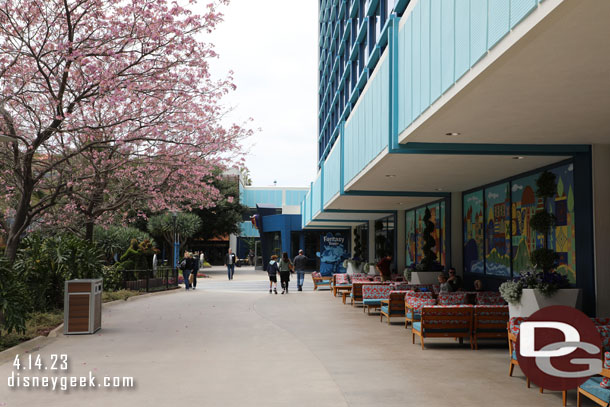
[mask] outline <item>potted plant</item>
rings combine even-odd
[[[570,284],[568,278],[563,274],[552,272],[537,271],[533,269],[529,271],[524,272],[518,277],[512,280],[507,281],[500,285],[499,290],[504,300],[508,302],[510,317],[528,317],[538,310],[551,305],[566,305],[574,307],[577,305],[579,289],[570,289]]]
[[[564,305],[576,307],[580,290],[570,287],[569,281],[565,275],[555,272],[559,256],[554,250],[549,248],[548,241],[548,236],[556,222],[556,217],[547,211],[547,200],[554,197],[557,191],[555,174],[545,170],[536,181],[538,197],[542,198],[543,208],[537,211],[530,219],[530,227],[536,232],[543,235],[543,247],[535,250],[531,253],[530,259],[533,269],[522,274],[514,280],[503,283],[500,287],[501,296],[509,303],[510,317],[528,317],[537,310],[552,305]]]
[[[436,241],[433,236],[435,226],[431,220],[431,213],[428,207],[426,207],[423,220],[424,224],[423,236],[424,244],[422,249],[424,256],[420,263],[416,267],[416,271],[411,273],[409,281],[415,284],[435,284],[437,281],[437,273],[433,272],[438,268],[438,263],[436,262],[437,256],[433,249],[436,245]]]
[[[363,265],[364,267],[362,256],[362,247],[360,239],[360,234],[356,231],[354,235],[354,251],[352,259],[346,259],[343,264],[347,271],[346,272],[351,275],[363,272]]]

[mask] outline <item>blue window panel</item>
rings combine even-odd
[[[366,114],[365,131],[366,143],[363,143],[360,145],[361,153],[360,165],[357,172],[360,172],[369,161],[370,153],[370,148],[372,147],[373,129],[374,120],[373,119],[373,92],[371,92],[371,87],[369,87],[366,97]],[[369,150],[365,150],[365,145],[369,146]]]
[[[455,79],[456,81],[464,75],[468,70],[470,66],[470,13],[469,0],[456,0],[455,7]]]
[[[381,100],[380,92],[381,90],[380,86],[381,80],[381,70],[378,70],[376,75],[374,79],[373,88],[372,108],[373,112],[373,120],[372,131],[369,136],[371,139],[371,150],[369,150],[367,160],[368,164],[377,151],[378,145],[378,140],[380,136],[381,112],[380,106]]]
[[[430,24],[430,103],[433,103],[441,94],[441,0],[432,0],[430,6],[431,21]]]
[[[329,156],[324,165],[324,202],[325,204],[329,202],[331,198],[339,192],[339,188],[340,182],[339,178],[340,176],[340,149],[336,147]]]
[[[503,0],[488,0],[488,49],[490,49],[496,45],[509,31],[510,17],[510,2]]]
[[[403,34],[402,41],[404,53],[404,65],[399,68],[399,84],[403,91],[403,97],[398,107],[403,115],[403,120],[399,126],[399,132],[401,132],[409,126],[413,120],[413,106],[412,102],[413,84],[413,68],[412,45],[412,23],[411,19],[408,19],[403,28]]]
[[[374,86],[374,82],[369,85],[369,87],[365,96],[366,128],[365,133],[365,142],[360,146],[361,154],[360,166],[359,170],[363,168],[369,160],[371,149],[372,151],[373,139],[373,130],[376,119],[374,112],[374,95],[375,88]]]
[[[421,83],[420,106],[421,112],[425,111],[430,106],[430,1],[421,2],[420,22],[421,38],[421,65],[420,78]]]
[[[512,29],[524,18],[537,7],[537,0],[511,0],[510,19],[510,25]]]
[[[471,48],[470,53],[471,59],[470,67],[478,62],[487,52],[487,15],[488,11],[487,0],[470,0],[470,24],[471,28],[470,33],[471,42],[470,40]]]
[[[312,212],[314,215],[320,211],[321,209],[321,180],[319,176],[314,183],[313,188],[313,193],[312,200],[313,198],[312,207]]]
[[[394,107],[397,113],[398,119],[398,126],[399,132],[405,125],[405,113],[404,109],[405,103],[405,84],[406,80],[405,75],[405,49],[406,49],[404,37],[406,31],[404,27],[398,32],[398,42],[396,45],[398,48],[397,55],[398,53],[397,72],[397,81],[394,85],[397,90],[397,105]]]
[[[454,43],[455,39],[454,35],[455,31],[454,19],[455,5],[454,0],[442,0],[441,21],[441,53],[442,79],[441,84],[443,93],[453,85],[455,80],[454,75],[455,70],[454,49]]]
[[[390,95],[389,80],[389,59],[386,59],[382,68],[382,90],[381,95],[382,99],[381,106],[381,113],[382,127],[380,145],[378,148],[378,152],[382,150],[388,145],[389,137],[390,116],[389,111],[389,99]]]
[[[412,120],[415,120],[421,114],[421,21],[420,16],[421,0],[414,8],[410,18],[413,22],[412,29],[412,65],[413,69],[412,74],[412,99],[413,113]]]

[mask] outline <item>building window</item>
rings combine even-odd
[[[447,253],[446,240],[446,201],[442,200],[413,209],[406,212],[406,267],[412,267],[421,262],[424,256],[423,252],[424,238],[423,240],[424,222],[424,218],[427,207],[430,211],[431,216],[430,220],[435,226],[433,234],[436,244],[432,251],[437,255],[437,262],[442,266],[446,266],[447,262],[446,253]]]
[[[533,250],[543,247],[544,236],[538,234],[531,229],[529,222],[532,216],[544,205],[543,200],[536,195],[536,180],[543,170],[526,176],[515,177],[508,181],[485,187],[463,194],[464,238],[464,270],[468,272],[508,278],[531,268],[530,257]],[[557,222],[548,237],[549,247],[557,252],[560,257],[558,271],[566,275],[572,283],[576,282],[575,224],[574,208],[575,190],[573,174],[573,162],[547,169],[556,175],[557,189],[555,197],[547,202],[547,210],[556,216]]]

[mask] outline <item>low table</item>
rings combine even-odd
[[[346,292],[350,293],[352,289],[352,285],[336,285],[332,288],[334,288],[334,295],[335,297],[338,292]]]
[[[340,294],[342,294],[342,300],[343,304],[346,304],[346,298],[350,296],[351,292],[349,291],[344,291]]]

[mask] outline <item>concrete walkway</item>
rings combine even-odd
[[[391,326],[379,322],[379,317],[363,315],[362,309],[344,305],[326,291],[292,292],[288,295],[270,295],[266,292],[217,290],[206,287],[222,279],[222,270],[208,270],[212,278],[199,280],[200,289],[152,296],[105,307],[102,331],[90,336],[63,336],[31,354],[41,356],[46,365],[52,354],[68,353],[69,359],[69,375],[122,376],[133,376],[137,387],[130,389],[74,389],[69,392],[19,389],[7,389],[7,379],[14,371],[10,362],[0,366],[0,406],[316,406],[561,406],[561,396],[557,393],[540,395],[537,388],[527,389],[518,369],[516,377],[508,378],[508,351],[500,345],[488,345],[476,352],[451,340],[431,340],[426,350],[411,344],[411,335],[398,320]],[[233,281],[262,281],[265,273],[242,270]],[[571,392],[569,403],[575,406],[575,394]],[[39,374],[55,376],[47,370]],[[21,376],[33,373],[21,370]]]

